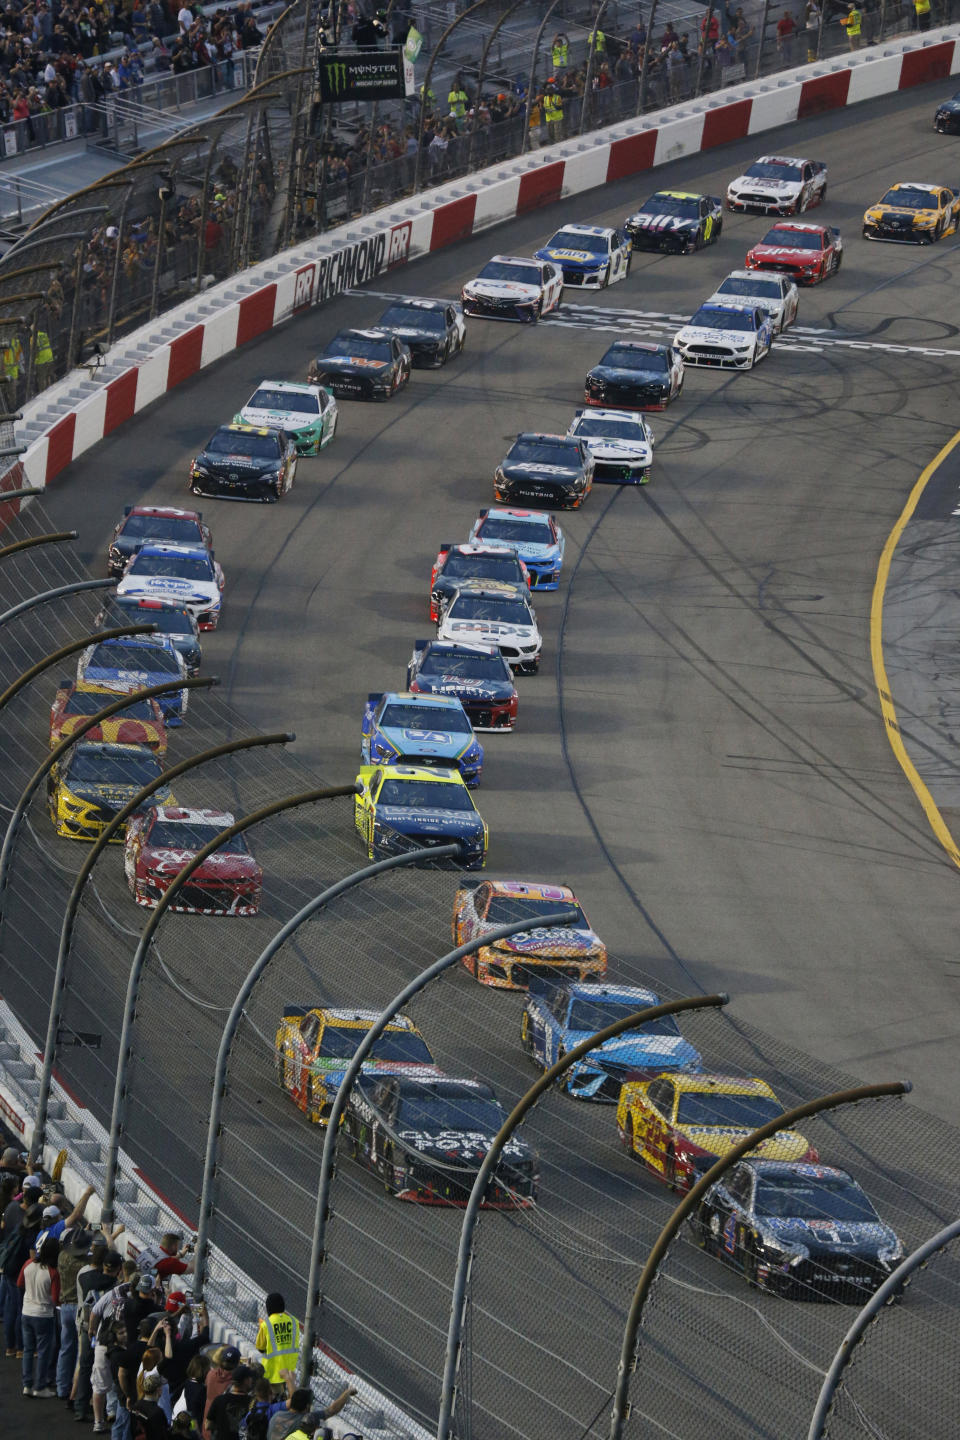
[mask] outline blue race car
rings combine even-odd
[[[423,694],[454,696],[460,701],[475,731],[511,730],[517,722],[518,696],[512,671],[497,647],[436,640],[418,640],[408,663],[406,683],[408,691]]]
[[[469,541],[512,547],[530,572],[530,587],[548,590],[558,588],[564,553],[564,535],[552,515],[514,508],[481,509],[470,533]]]
[[[456,768],[467,785],[474,786],[479,782],[483,761],[483,749],[476,739],[463,705],[455,696],[424,695],[408,692],[370,693],[363,715],[361,735],[361,753],[365,764],[406,763],[417,765],[441,765]]]
[[[626,232],[615,228],[570,224],[558,230],[542,249],[536,250],[534,258],[551,261],[561,267],[565,287],[593,288],[600,289],[627,278],[630,268],[632,243]]]
[[[626,1015],[660,1003],[656,994],[646,988],[592,982],[557,984],[545,975],[532,978],[521,1022],[521,1047],[545,1070],[586,1038]],[[625,1079],[644,1079],[671,1070],[699,1071],[702,1057],[682,1036],[674,1016],[665,1016],[636,1031],[628,1031],[608,1041],[572,1067],[566,1077],[565,1088],[572,1097],[616,1102]]]
[[[188,666],[169,635],[157,634],[143,637],[121,637],[89,646],[81,653],[77,669],[77,684],[95,686],[122,694],[186,677]],[[168,727],[182,724],[187,710],[189,692],[181,689],[156,698]]]

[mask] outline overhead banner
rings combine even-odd
[[[408,93],[408,69],[400,48],[386,51],[360,50],[323,51],[318,58],[318,78],[320,98],[323,103],[339,103],[404,98]]]
[[[423,45],[424,37],[415,26],[411,24],[403,49],[404,56],[411,64],[415,63],[419,56]]]

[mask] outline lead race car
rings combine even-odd
[[[549,261],[560,266],[564,286],[580,288],[605,288],[628,277],[630,270],[632,244],[626,231],[614,228],[569,224],[557,231],[545,246],[535,252],[534,259]]]
[[[755,306],[705,303],[694,315],[689,322],[678,331],[674,341],[686,364],[731,369],[751,369],[770,352],[773,341],[773,325],[767,312]]]
[[[723,221],[723,202],[717,197],[691,192],[661,190],[655,193],[634,213],[626,219],[625,228],[635,250],[657,250],[678,253],[689,253],[716,242],[722,233]]]
[[[777,215],[797,214],[826,200],[828,185],[828,170],[824,162],[786,156],[761,156],[729,184],[726,197],[727,210]]]
[[[287,381],[264,380],[234,418],[234,423],[280,431],[293,441],[298,455],[317,455],[331,443],[335,435],[338,417],[338,408],[332,393],[321,385]]]
[[[478,785],[482,771],[484,751],[474,735],[469,719],[459,699],[454,696],[427,695],[409,692],[370,693],[364,711],[361,726],[361,755],[365,764],[406,763],[417,765],[439,765],[457,769],[468,786]]]
[[[155,908],[180,870],[223,831],[234,825],[235,817],[229,812],[203,808],[188,809],[169,804],[152,806],[134,816],[127,824],[124,864],[128,885],[136,903],[145,908]],[[264,873],[250,851],[243,834],[233,836],[204,860],[194,871],[168,908],[176,913],[215,916],[251,916],[259,913]]]
[[[464,315],[481,318],[519,321],[531,324],[558,306],[563,286],[563,275],[559,266],[549,261],[523,257],[495,255],[483,268],[477,277],[463,285],[462,303]]]

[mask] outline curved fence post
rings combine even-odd
[[[483,48],[478,71],[476,95],[471,123],[467,162],[467,173],[472,172],[474,165],[476,139],[479,117],[479,112],[489,53],[494,41],[506,20],[518,9],[525,4],[527,0],[515,0],[501,14],[492,27]]]
[[[105,640],[137,635],[154,634],[158,631],[156,625],[147,624],[138,626],[118,627],[93,633],[59,648],[44,657],[34,665],[25,671],[0,694],[0,712],[4,709],[17,694],[37,677],[63,660],[90,646]]]
[[[86,591],[111,588],[119,584],[116,578],[106,578],[72,582],[29,597],[0,615],[0,625],[4,624],[36,606],[51,600]]]
[[[12,501],[34,497],[44,493],[44,487],[29,486],[10,491],[0,491],[0,504],[5,504]],[[0,417],[0,421],[12,423],[16,420],[23,418],[21,414],[17,413]]]
[[[73,530],[68,532],[55,532],[33,537],[12,543],[0,549],[0,561],[18,553],[42,545],[63,543],[77,539],[77,532]],[[5,502],[8,497],[4,495],[1,499]]]
[[[528,79],[523,128],[520,151],[521,155],[527,152],[529,142],[530,116],[533,96],[536,84],[536,70],[541,42],[548,20],[563,0],[553,0],[545,12],[536,35],[530,61],[530,71]]]

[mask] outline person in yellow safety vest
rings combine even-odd
[[[265,1378],[275,1387],[283,1386],[284,1372],[296,1369],[300,1350],[301,1328],[297,1319],[286,1311],[284,1297],[279,1293],[273,1292],[266,1296],[266,1318],[261,1320],[255,1342],[256,1349],[263,1357],[262,1363]]]
[[[458,76],[448,96],[448,103],[449,113],[454,116],[460,129],[465,118],[469,101],[469,96],[463,88],[462,82]]]
[[[841,17],[840,22],[846,30],[850,50],[859,49],[861,44],[862,20],[862,13],[856,4],[855,0],[851,0],[846,17]]]
[[[23,350],[19,339],[15,335],[4,344],[0,361],[4,379],[15,384],[19,378],[20,370],[23,360]]]
[[[551,56],[553,71],[567,68],[568,63],[568,39],[565,33],[558,32],[553,39]]]
[[[563,104],[560,96],[549,83],[544,95],[543,105],[544,121],[546,125],[550,142],[555,143],[559,142],[562,138]]]
[[[432,113],[436,104],[436,98],[435,94],[431,88],[426,88],[423,82],[419,88],[419,92],[421,105],[425,107],[428,113]]]
[[[606,38],[603,31],[598,28],[592,32],[592,39],[594,54],[596,58],[606,53]]]
[[[39,329],[36,333],[36,346],[34,366],[34,373],[37,389],[44,389],[52,377],[52,369],[54,357],[48,333]]]
[[[931,7],[930,0],[914,0],[914,7],[916,16],[917,28],[921,31],[925,31],[929,30],[931,21]]]

